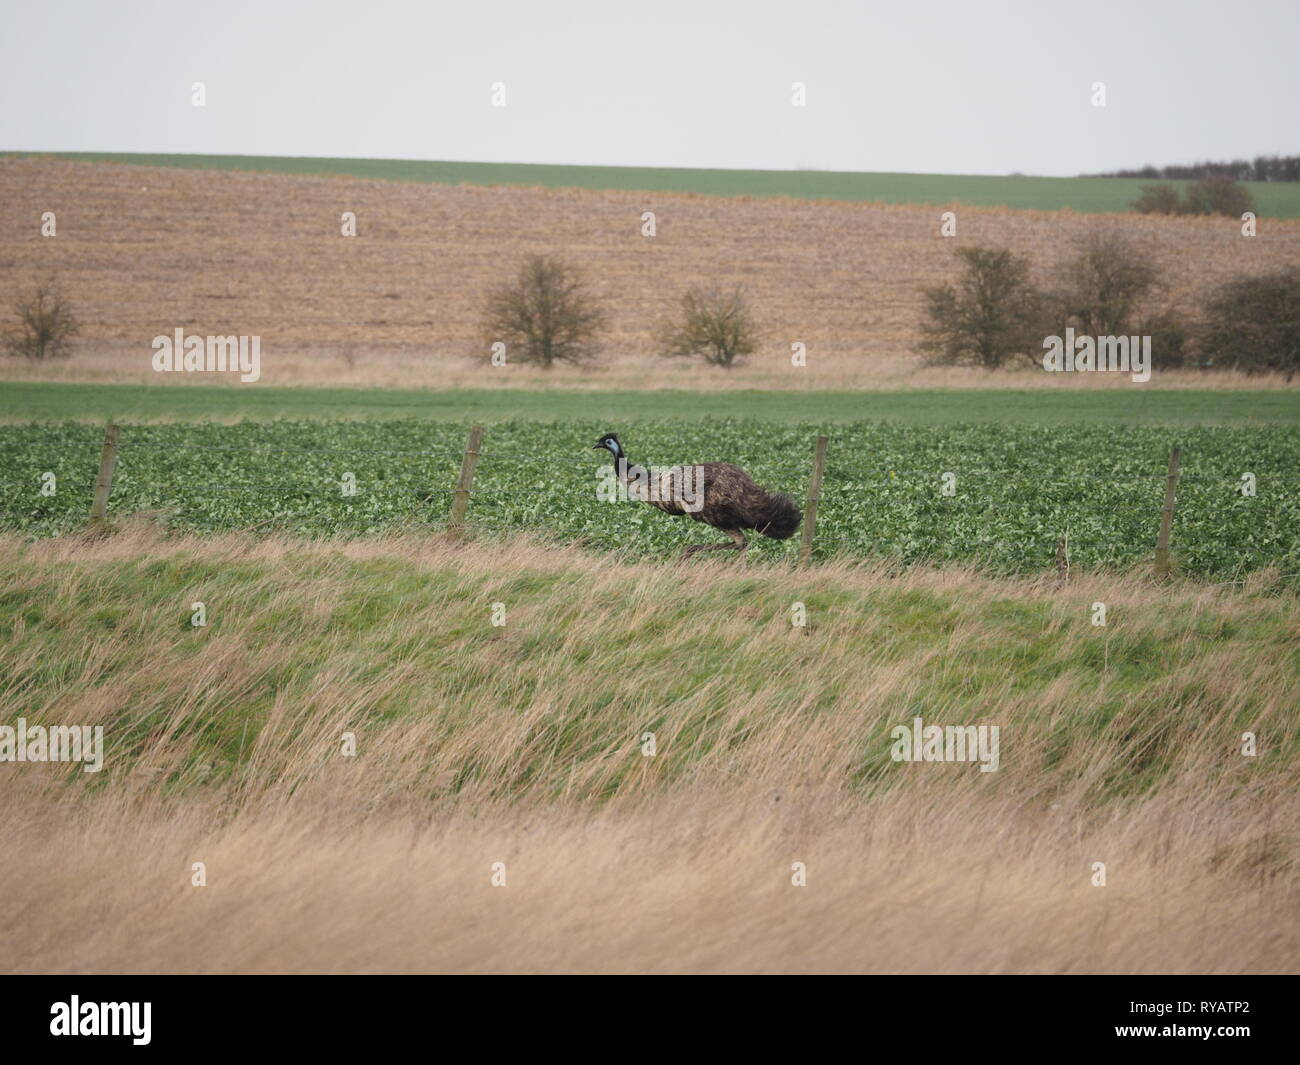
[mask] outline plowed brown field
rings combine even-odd
[[[952,276],[954,244],[992,242],[1031,255],[1044,275],[1093,227],[1119,227],[1149,248],[1164,267],[1170,295],[1185,309],[1194,308],[1209,286],[1228,277],[1300,261],[1300,221],[1262,221],[1259,237],[1244,239],[1235,220],[1073,214],[958,207],[958,239],[939,237],[939,207],[787,200],[725,199],[692,195],[440,185],[221,171],[193,171],[34,159],[0,160],[0,316],[10,319],[10,292],[53,275],[74,303],[84,329],[74,358],[47,368],[0,360],[4,375],[157,381],[149,366],[152,337],[181,328],[193,333],[261,335],[264,382],[397,385],[524,384],[540,376],[487,366],[479,322],[485,293],[534,252],[556,252],[581,267],[610,315],[603,372],[551,374],[550,383],[704,387],[870,387],[908,381],[1026,384],[1045,377],[920,370],[915,356],[922,287]],[[683,367],[657,357],[654,337],[686,286],[701,282],[744,285],[763,327],[764,346],[747,367],[731,373]],[[807,344],[809,366],[800,372],[789,365],[790,344]],[[340,236],[340,214],[356,212],[358,236]],[[57,237],[40,236],[41,214],[56,212]],[[657,236],[641,236],[641,214],[657,213]]]

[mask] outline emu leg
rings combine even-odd
[[[738,530],[724,530],[731,537],[732,543],[701,545],[690,545],[685,548],[683,558],[688,558],[697,551],[704,551],[734,549],[738,551],[743,559],[748,546],[745,536]]]

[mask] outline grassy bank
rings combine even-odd
[[[3,716],[105,724],[108,766],[96,783],[111,786],[146,768],[173,787],[233,779],[252,794],[286,794],[334,764],[336,741],[347,728],[364,737],[367,799],[462,793],[509,801],[661,793],[694,778],[807,779],[838,788],[888,791],[924,776],[890,763],[888,729],[913,718],[1000,723],[1008,735],[1002,770],[984,777],[944,766],[934,772],[954,786],[994,794],[1032,782],[1039,796],[1066,794],[1089,805],[1196,777],[1206,786],[1278,787],[1296,774],[1294,708],[1300,700],[1297,599],[1261,575],[1242,593],[1189,586],[1171,591],[1121,577],[1081,579],[1058,594],[1036,584],[917,570],[903,578],[843,563],[813,572],[717,565],[637,564],[526,545],[466,547],[416,537],[337,545],[235,538],[164,540],[146,525],[106,540],[5,541]],[[1235,751],[1244,728],[1268,734],[1267,757],[1246,761]],[[636,746],[643,730],[657,732],[660,756],[643,759]],[[1104,628],[1090,621],[1095,600],[1109,606]],[[206,603],[206,626],[191,625],[194,602]],[[807,609],[807,627],[791,623],[796,601]]]
[[[0,932],[3,968],[210,971],[497,969],[700,971],[1283,971],[1297,964],[1295,818],[1300,601],[1262,577],[1236,591],[1114,577],[1083,579],[1058,592],[1046,584],[917,570],[902,578],[843,564],[814,572],[626,563],[527,544],[481,548],[416,537],[338,544],[232,537],[170,540],[140,524],[115,537],[1,544],[0,721],[104,726],[103,771],[28,763],[3,767],[0,830],[23,859],[0,870],[0,891],[13,913],[41,910],[42,921],[12,920]],[[928,724],[999,726],[999,766],[891,760],[892,729],[919,716]],[[1258,735],[1258,756],[1241,755],[1242,732]],[[1093,602],[1108,604],[1106,628],[1091,625]],[[793,862],[805,863],[808,887],[791,886]],[[208,886],[192,887],[193,862],[204,862]],[[192,627],[193,603],[205,603],[207,626]],[[791,625],[793,603],[805,604],[808,625]],[[505,863],[506,887],[492,887],[495,862]],[[1095,887],[1096,862],[1106,863],[1107,887]]]

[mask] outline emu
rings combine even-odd
[[[742,558],[748,546],[744,531],[751,530],[780,541],[792,537],[803,515],[789,496],[783,493],[769,493],[758,485],[740,468],[730,463],[715,462],[653,470],[631,464],[615,433],[606,433],[593,446],[594,450],[607,449],[614,457],[616,476],[628,487],[629,495],[672,515],[684,515],[727,533],[732,542],[721,544],[696,544],[685,547],[684,558],[698,551],[736,549]]]

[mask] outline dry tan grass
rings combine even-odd
[[[1031,366],[990,372],[967,367],[928,366],[909,355],[864,356],[850,351],[829,352],[797,372],[783,356],[759,356],[729,371],[686,360],[614,353],[592,368],[558,366],[549,371],[515,366],[488,372],[479,359],[414,350],[354,350],[346,356],[336,344],[304,350],[278,352],[275,359],[263,361],[263,382],[279,386],[409,389],[526,389],[532,391],[656,391],[721,392],[744,389],[778,391],[953,389],[1131,390],[1134,386],[1126,374],[1046,374]],[[83,343],[67,358],[42,363],[0,358],[0,380],[88,382],[176,387],[224,385],[233,389],[250,387],[228,378],[204,374],[155,374],[136,347],[115,340]],[[1248,375],[1238,371],[1200,372],[1163,370],[1139,387],[1145,390],[1293,390],[1300,386],[1279,374]]]
[[[1058,591],[1048,580],[989,579],[961,569],[908,571],[838,562],[810,571],[728,565],[632,564],[525,541],[470,545],[412,536],[340,544],[242,536],[169,538],[142,521],[113,537],[0,542],[10,603],[34,592],[42,617],[8,617],[12,635],[0,657],[0,718],[150,726],[133,749],[110,758],[98,780],[39,765],[0,765],[0,830],[18,861],[0,864],[0,965],[11,971],[458,971],[1273,972],[1297,968],[1297,767],[1293,758],[1300,679],[1289,660],[1300,603],[1263,573],[1239,590],[1096,574]],[[869,740],[956,677],[962,694],[941,704],[944,722],[1001,722],[1003,768],[985,775],[969,765],[896,765],[873,784],[853,783]],[[1096,635],[1085,620],[1094,599],[1110,603],[1116,718],[1104,731],[1086,723],[1103,697],[1079,642]],[[1025,685],[1015,656],[1047,640],[1066,667],[1045,685]],[[241,714],[254,725],[231,763],[205,734]],[[180,633],[191,595],[210,598],[215,620],[205,643]],[[1236,753],[1243,712],[1263,739],[1257,760]],[[813,625],[796,633],[783,615],[794,598],[809,602]],[[486,606],[501,595],[511,603],[507,628],[489,630]],[[660,754],[644,759],[634,745],[653,718]],[[358,732],[358,757],[336,756],[342,730]],[[807,862],[808,886],[791,886],[791,863]],[[208,886],[190,886],[192,862],[206,863]],[[1107,863],[1107,887],[1091,886],[1092,862]],[[496,861],[506,862],[507,886],[490,885]]]
[[[0,266],[0,288],[6,292],[52,274],[60,278],[86,327],[75,357],[41,366],[0,359],[2,377],[181,384],[187,375],[157,375],[150,369],[151,339],[180,327],[194,333],[261,335],[264,383],[386,387],[737,388],[1097,387],[1099,382],[1026,370],[1008,375],[923,367],[915,356],[922,287],[953,275],[952,241],[937,236],[939,207],[576,190],[462,187],[287,175],[174,170],[35,159],[0,159],[0,227],[13,236]],[[1098,227],[1119,227],[1151,250],[1184,310],[1196,307],[1207,287],[1235,274],[1275,268],[1300,256],[1300,220],[1264,221],[1257,239],[1244,240],[1231,220],[1033,212],[959,206],[959,242],[996,243],[1033,256],[1044,274],[1071,253],[1075,239]],[[485,294],[532,252],[558,252],[583,268],[611,315],[607,357],[596,370],[540,372],[485,364],[479,325]],[[730,372],[658,358],[654,337],[685,287],[697,283],[744,284],[761,319],[765,344],[746,366]],[[1281,382],[1227,375],[1160,374],[1158,387],[1281,387]],[[359,237],[339,236],[339,214],[346,209],[358,214]],[[46,209],[57,213],[60,235],[42,239],[38,219]],[[658,214],[658,236],[639,236],[641,211]],[[808,367],[790,366],[790,344],[808,345]]]
[[[9,797],[0,813],[9,852],[23,857],[0,866],[0,894],[8,918],[0,930],[2,968],[12,972],[535,972],[1214,973],[1294,971],[1300,958],[1296,885],[1278,880],[1240,840],[1256,829],[1253,811],[1177,796],[1095,822],[1068,808],[899,794],[869,804],[795,788],[761,790],[697,788],[670,797],[600,808],[458,806],[405,815],[365,816],[339,787],[292,805],[245,812],[230,821],[216,805],[159,806],[112,798],[73,809]],[[1107,863],[1107,886],[1089,883],[1096,860]],[[207,886],[191,885],[193,862],[205,863]],[[807,886],[792,886],[794,862],[806,863]],[[491,886],[495,862],[505,862],[505,887]]]

